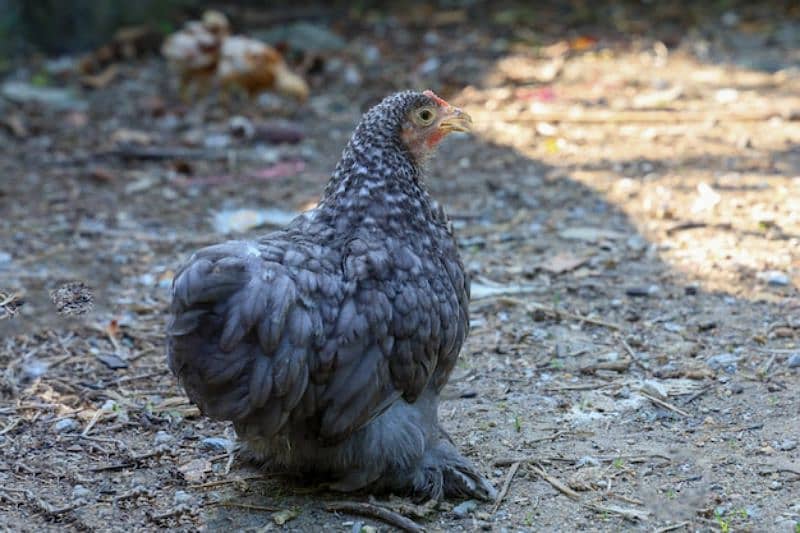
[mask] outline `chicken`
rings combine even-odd
[[[241,88],[251,97],[265,90],[273,90],[295,98],[299,101],[306,101],[310,90],[303,78],[291,71],[278,51],[263,42],[240,36],[231,36],[223,42],[220,59],[216,72],[216,76],[225,91],[229,92],[234,88]]]
[[[204,13],[202,22],[194,21],[187,23],[183,29],[169,36],[162,45],[162,53],[170,65],[178,73],[181,93],[185,99],[188,95],[188,90],[196,83],[202,91],[207,90],[218,66],[222,44],[231,31],[227,18],[221,13],[214,11],[208,11]]]
[[[240,441],[257,458],[274,470],[326,478],[329,489],[407,492],[421,498],[465,497],[492,499],[496,491],[458,451],[438,421],[438,401],[468,333],[469,284],[452,230],[443,209],[430,197],[423,180],[425,162],[448,132],[469,130],[470,116],[429,92],[404,92],[388,97],[365,114],[345,150],[317,206],[294,219],[286,228],[253,240],[231,241],[199,250],[182,267],[174,278],[168,328],[168,364],[192,401],[209,417],[232,421]]]

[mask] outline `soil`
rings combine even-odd
[[[15,531],[245,530],[346,531],[392,530],[384,520],[325,510],[330,502],[348,500],[388,507],[432,531],[799,531],[800,525],[800,25],[797,10],[732,3],[724,10],[621,3],[589,9],[578,1],[568,8],[480,7],[402,12],[320,10],[312,22],[348,38],[343,48],[307,52],[303,64],[313,95],[304,106],[272,96],[223,103],[216,92],[182,103],[164,61],[152,55],[118,63],[115,79],[96,90],[80,89],[74,77],[51,80],[54,87],[73,87],[75,100],[64,107],[0,100],[0,481],[0,527]],[[504,495],[497,504],[450,501],[426,507],[398,497],[331,494],[282,477],[262,473],[237,455],[231,426],[203,418],[187,400],[165,365],[163,328],[172,272],[196,248],[226,239],[213,222],[216,213],[243,208],[293,213],[314,204],[360,114],[391,90],[429,87],[473,115],[475,134],[447,139],[430,168],[429,188],[451,213],[473,281],[472,330],[441,407],[441,418],[460,449],[476,462]],[[279,118],[301,139],[295,144],[269,144]],[[228,123],[237,114],[256,127],[253,138],[233,136]],[[11,76],[25,78],[44,66],[32,63]],[[233,235],[258,235],[265,224]]]

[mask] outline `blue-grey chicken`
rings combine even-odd
[[[334,172],[317,207],[297,217],[286,228],[251,241],[231,241],[195,252],[174,279],[168,336],[168,363],[189,396],[208,417],[232,421],[243,445],[272,469],[327,477],[332,489],[406,492],[422,498],[464,497],[493,498],[496,491],[460,453],[438,423],[438,398],[451,373],[468,332],[469,285],[449,222],[441,207],[429,196],[422,178],[425,162],[448,132],[469,130],[470,117],[429,91],[422,93],[408,91],[389,96],[364,115]]]

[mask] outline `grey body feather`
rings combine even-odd
[[[490,499],[495,491],[457,451],[437,422],[438,396],[452,370],[468,331],[469,286],[446,215],[428,194],[421,179],[421,170],[397,137],[402,119],[411,107],[425,102],[427,96],[410,92],[394,95],[366,114],[345,151],[318,207],[298,217],[287,227],[254,241],[232,241],[197,251],[175,276],[168,329],[168,363],[193,402],[209,417],[232,421],[241,440],[256,456],[278,470],[327,475],[334,489],[411,492],[423,497],[463,496]]]

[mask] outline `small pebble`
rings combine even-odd
[[[174,503],[177,505],[185,504],[189,504],[193,502],[194,498],[192,495],[182,490],[177,490],[174,495]]]
[[[162,430],[157,432],[154,439],[154,445],[158,446],[159,445],[167,443],[173,440],[173,436],[170,434]]]
[[[477,502],[473,500],[467,500],[458,505],[451,510],[457,516],[461,518],[465,518],[473,511],[477,508]]]
[[[732,394],[741,394],[744,390],[744,388],[742,384],[736,382],[729,384],[729,389]]]
[[[790,451],[796,448],[798,444],[797,440],[791,439],[786,439],[777,444],[776,449],[783,451]]]
[[[230,451],[233,447],[233,443],[229,440],[224,438],[214,437],[208,437],[201,440],[202,447],[208,450],[224,452]]]
[[[12,258],[11,254],[8,254],[10,253],[4,251],[0,251],[0,264],[3,264],[11,262]]]
[[[776,491],[782,489],[783,485],[780,481],[774,480],[769,486],[770,490]]]
[[[790,280],[788,276],[784,273],[779,271],[767,271],[756,274],[757,279],[766,283],[771,286],[786,286],[790,284]]]
[[[787,363],[789,368],[796,368],[800,367],[800,352],[793,354],[788,358]]]
[[[723,369],[728,372],[732,373],[736,371],[738,361],[739,357],[731,353],[722,353],[708,358],[705,363],[712,369],[715,370]]]
[[[74,419],[70,418],[66,418],[61,420],[60,420],[53,425],[53,429],[58,432],[69,432],[74,431],[78,429],[79,425]]]
[[[75,485],[72,492],[72,498],[77,500],[78,499],[87,499],[92,496],[92,491],[86,488],[81,485]]]

